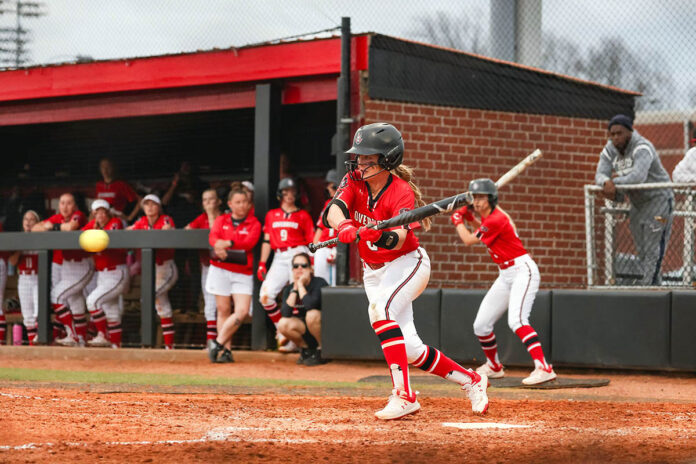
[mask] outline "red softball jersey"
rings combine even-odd
[[[36,251],[27,251],[22,253],[19,258],[17,265],[20,274],[34,274],[38,273],[38,255]]]
[[[130,185],[123,181],[119,180],[116,180],[108,184],[103,181],[98,181],[96,184],[96,198],[103,199],[107,201],[115,210],[122,212],[129,202],[130,203],[135,202],[138,198],[136,193]]]
[[[53,262],[60,264],[62,264],[63,260],[79,261],[88,258],[88,253],[81,250],[53,250]],[[45,220],[53,224],[61,224],[73,221],[77,222],[78,226],[78,229],[83,227],[87,222],[86,216],[81,211],[77,210],[67,218],[65,218],[60,214],[56,214]]]
[[[326,202],[322,210],[316,223],[316,227],[321,230],[321,234],[319,240],[321,242],[333,239],[337,236],[336,229],[326,227],[323,223],[322,218],[326,209],[332,200],[330,199],[326,201]],[[332,248],[336,246],[334,243],[327,248]]]
[[[173,229],[175,226],[174,221],[170,216],[162,214],[156,219],[155,223],[151,225],[148,220],[147,216],[140,217],[133,225],[133,230],[161,230],[163,226],[169,224]],[[174,249],[157,249],[155,255],[155,260],[157,265],[162,265],[165,261],[174,259],[175,251]]]
[[[298,246],[307,245],[313,241],[314,228],[314,224],[308,212],[304,210],[299,210],[289,213],[285,212],[280,207],[269,211],[266,216],[263,232],[269,234],[270,238],[270,245],[273,250],[282,250]]]
[[[397,176],[390,175],[385,186],[373,200],[371,197],[369,187],[366,181],[353,181],[348,174],[342,180],[334,198],[343,201],[349,210],[354,226],[358,227],[373,222],[377,223],[391,218],[399,214],[413,209],[415,205],[415,194],[407,182]],[[417,221],[408,225],[391,228],[387,230],[407,229],[407,235],[402,247],[397,250],[388,250],[374,246],[371,242],[358,240],[358,248],[360,256],[366,263],[377,264],[389,262],[418,248],[419,242],[413,231],[421,226]]]
[[[115,249],[107,248],[104,251],[93,253],[96,271],[113,270],[118,265],[126,264],[126,249]],[[123,229],[123,223],[118,217],[112,217],[102,229],[106,231]],[[95,220],[90,220],[81,230],[98,229],[100,228],[96,226]]]
[[[202,213],[187,225],[193,229],[210,229],[210,226],[207,213]],[[205,250],[201,249],[199,252],[199,259],[201,264],[208,266],[212,257],[214,257],[214,253],[210,250]]]
[[[496,264],[505,266],[507,262],[527,253],[513,226],[509,216],[498,208],[495,208],[490,215],[482,219],[480,227],[475,232],[476,237],[480,239],[487,247],[489,253]]]
[[[231,240],[233,243],[232,247],[228,249],[228,261],[221,261],[216,257],[210,258],[210,265],[224,269],[233,272],[249,275],[253,275],[253,249],[258,242],[261,235],[261,224],[255,216],[249,215],[242,220],[235,220],[230,213],[219,216],[216,220],[209,234],[209,242],[212,247],[219,240]],[[245,255],[245,263],[241,254],[242,251]],[[238,262],[234,262],[236,258],[240,258]]]

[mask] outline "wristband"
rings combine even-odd
[[[399,241],[399,237],[397,233],[393,231],[388,232],[383,232],[381,237],[376,241],[372,243],[376,246],[385,249],[390,250],[395,248]]]

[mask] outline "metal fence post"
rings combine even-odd
[[[154,347],[156,343],[156,335],[155,296],[155,251],[151,248],[143,248],[141,252],[141,257],[142,261],[141,268],[141,345],[148,347]]]
[[[37,252],[38,256],[38,313],[37,318],[38,330],[37,335],[39,344],[48,344],[52,342],[51,303],[50,299],[51,283],[52,250],[41,250]]]

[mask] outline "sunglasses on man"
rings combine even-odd
[[[310,267],[311,266],[307,263],[293,263],[292,268],[293,266],[293,269],[301,268],[305,268],[305,269]]]

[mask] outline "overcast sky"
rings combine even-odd
[[[401,37],[415,38],[419,18],[442,11],[454,16],[466,15],[479,26],[487,37],[490,5],[505,0],[273,0],[44,0],[46,16],[26,19],[23,24],[32,31],[29,47],[33,63],[53,63],[73,60],[76,55],[86,55],[98,59],[154,55],[243,45],[321,30],[338,26],[342,16],[350,16],[354,33],[373,31]],[[577,42],[584,49],[596,45],[602,37],[620,36],[638,53],[656,52],[665,59],[676,82],[678,93],[685,99],[690,88],[696,88],[696,0],[547,0],[543,2],[542,31]],[[7,14],[0,17],[0,26],[11,26],[14,20]]]

